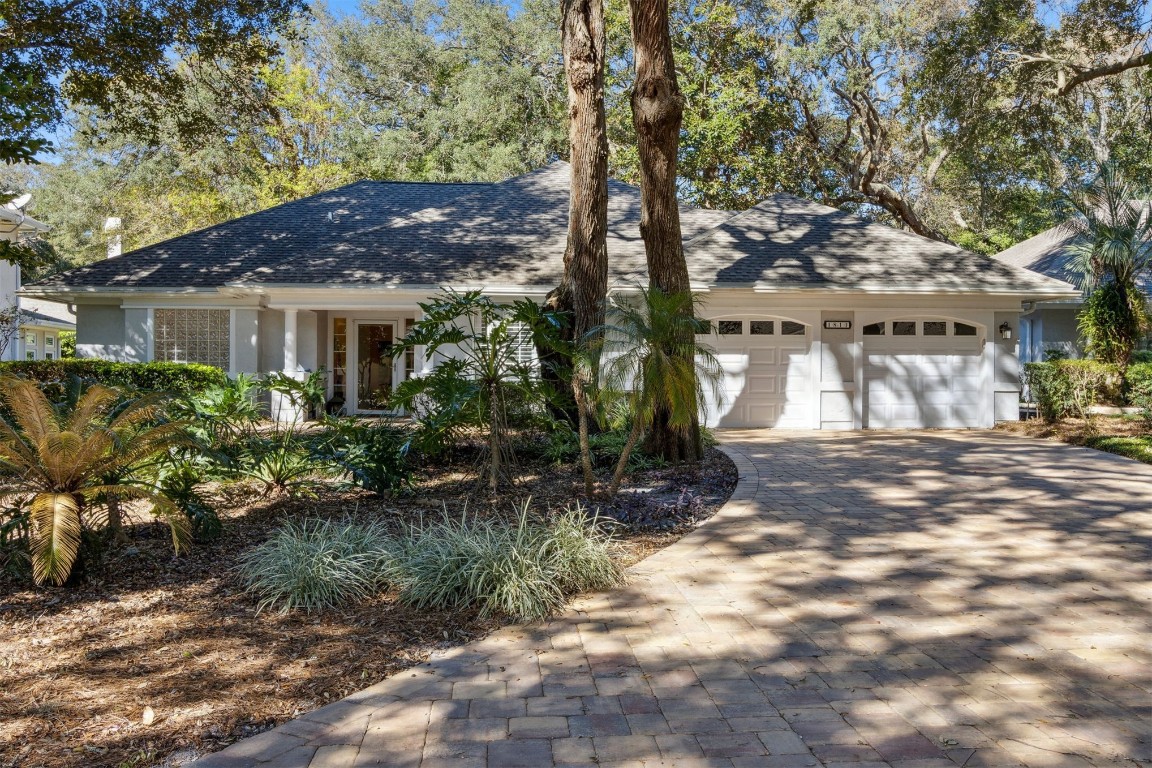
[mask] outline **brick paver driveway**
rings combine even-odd
[[[507,629],[198,763],[201,768],[224,766],[547,766],[555,765],[861,766],[1152,766],[1152,628],[1149,560],[1152,531],[1152,467],[1085,449],[980,432],[830,434],[731,432],[722,438],[741,468],[742,481],[730,505],[700,529],[635,568],[630,587],[581,600],[565,617],[544,625]]]

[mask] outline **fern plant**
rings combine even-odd
[[[63,584],[68,578],[77,559],[85,530],[99,529],[107,524],[107,504],[138,498],[152,503],[153,511],[168,523],[177,552],[187,544],[190,535],[188,521],[172,502],[149,487],[132,479],[134,468],[183,442],[183,425],[176,423],[156,423],[161,411],[158,397],[144,397],[124,402],[120,391],[99,385],[89,386],[72,405],[54,407],[34,382],[9,377],[0,380],[0,397],[7,415],[0,417],[0,467],[19,478],[19,487],[0,496],[29,513],[33,575],[36,583]],[[117,483],[106,482],[109,477],[121,478]]]

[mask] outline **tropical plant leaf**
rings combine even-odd
[[[76,497],[69,493],[40,493],[33,497],[30,506],[31,518],[33,525],[32,550],[33,578],[39,585],[48,582],[58,586],[66,582],[78,554],[81,538],[80,506]]]
[[[74,409],[64,425],[64,430],[82,434],[107,413],[120,397],[120,393],[116,390],[99,384],[95,384],[88,387],[78,400]]]
[[[48,436],[60,431],[59,423],[52,405],[34,382],[13,377],[4,377],[0,384],[1,395],[11,410],[17,427],[23,432],[29,442],[39,444]]]

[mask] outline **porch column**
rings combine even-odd
[[[295,377],[298,369],[297,358],[297,316],[298,310],[294,309],[283,309],[284,320],[283,365],[284,372]]]
[[[283,334],[283,373],[295,379],[300,379],[297,361],[297,309],[283,309],[283,316],[284,327]],[[271,399],[272,412],[275,419],[283,423],[295,423],[303,420],[304,415],[302,411],[293,405],[289,397],[277,392],[271,392]]]

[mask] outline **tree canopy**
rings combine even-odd
[[[69,262],[103,257],[106,217],[121,217],[126,247],[135,247],[360,178],[494,181],[568,155],[566,94],[558,6],[538,0],[513,5],[487,0],[364,0],[358,13],[338,17],[321,9],[292,21],[293,0],[229,0],[208,8],[142,4],[140,12],[167,31],[150,30],[135,44],[118,35],[95,42],[125,6],[80,1],[94,16],[87,27],[52,3],[32,3],[16,17],[1,0],[6,25],[0,28],[1,149],[10,162],[43,152],[44,126],[65,115],[71,127],[50,165],[7,173],[5,188],[35,193],[34,215],[52,225],[51,242]],[[739,210],[775,192],[790,192],[985,253],[995,252],[1052,224],[1062,188],[1082,185],[1107,162],[1144,187],[1152,178],[1152,8],[1143,0],[884,0],[671,0],[672,43],[685,110],[679,139],[678,194],[688,204]],[[636,183],[640,173],[628,91],[635,79],[626,0],[608,0],[606,94],[610,173]],[[23,35],[37,46],[14,48],[15,19],[31,20],[38,12],[55,25],[29,24]],[[263,41],[247,50],[239,39]]]

